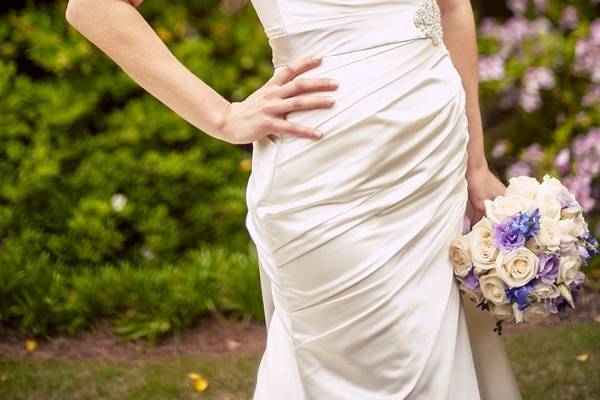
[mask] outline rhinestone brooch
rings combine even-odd
[[[414,24],[429,37],[430,37],[435,45],[439,45],[442,41],[443,35],[441,15],[439,7],[436,0],[422,0],[422,4],[417,10],[414,17]]]

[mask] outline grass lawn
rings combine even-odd
[[[260,356],[228,357],[210,358],[186,357],[125,362],[86,362],[76,361],[0,359],[0,399],[72,400],[70,399],[248,399],[252,390],[257,366]],[[531,333],[505,334],[510,354],[525,399],[600,399],[600,323],[587,323],[568,327],[563,326],[545,329]],[[194,391],[192,382],[187,375],[191,372],[199,373],[207,378],[210,386],[202,393]],[[584,361],[578,361],[576,357],[585,353],[589,357]]]

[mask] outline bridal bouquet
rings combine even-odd
[[[505,194],[492,200],[484,200],[485,216],[475,224],[469,232],[454,239],[451,244],[449,255],[460,290],[480,307],[493,313],[497,321],[496,330],[501,333],[502,322],[533,322],[542,320],[551,314],[564,310],[566,306],[575,307],[576,293],[585,277],[580,268],[598,253],[598,241],[590,233],[582,212],[582,208],[573,195],[558,179],[545,174],[541,183],[533,177],[523,176],[511,178]]]

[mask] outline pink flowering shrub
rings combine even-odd
[[[584,208],[591,232],[600,233],[600,100],[600,0],[581,0],[566,2],[554,0],[506,0],[507,16],[503,18],[480,15],[478,24],[480,92],[487,148],[491,165],[507,181],[511,176],[525,175],[539,178],[547,173],[558,177],[575,195]],[[480,1],[478,10],[484,7]]]

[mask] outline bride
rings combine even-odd
[[[466,212],[473,224],[483,216],[483,201],[504,193],[506,187],[490,170],[484,155],[482,123],[478,103],[477,51],[473,13],[469,0],[252,0],[273,52],[273,77],[242,102],[229,102],[178,61],[136,9],[142,0],[70,0],[66,10],[66,20],[119,65],[132,79],[195,127],[219,140],[235,144],[253,143],[252,170],[247,190],[247,227],[258,252],[261,286],[268,332],[266,348],[258,370],[253,399],[521,399],[503,342],[493,331],[494,319],[460,296],[448,257],[449,242],[462,231]]]

